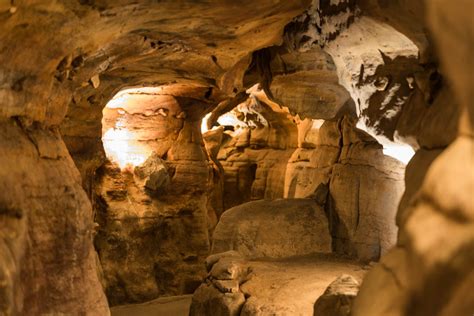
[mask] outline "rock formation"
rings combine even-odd
[[[472,85],[473,2],[469,0],[298,0],[220,1],[0,0],[0,315],[80,314],[109,315],[109,306],[150,300],[163,296],[190,294],[196,290],[191,308],[192,315],[214,314],[251,315],[278,313],[311,315],[315,302],[335,278],[346,273],[363,282],[351,308],[352,315],[471,315],[473,311],[474,177]],[[362,262],[381,260],[365,275]]]
[[[329,285],[325,292],[316,300],[314,307],[314,315],[348,316],[352,309],[352,303],[358,292],[359,288],[359,282],[349,275],[341,275]]]
[[[234,250],[249,258],[278,258],[317,253],[331,253],[331,239],[328,222],[323,209],[310,199],[279,199],[271,201],[263,200],[246,203],[228,210],[223,214],[213,234],[212,253],[217,253]]]

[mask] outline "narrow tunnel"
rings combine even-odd
[[[472,315],[474,311],[474,221],[474,169],[471,61],[473,27],[469,0],[403,1],[352,0],[242,1],[238,5],[224,1],[28,1],[0,1],[0,266],[0,315],[292,315],[339,316],[421,315]]]

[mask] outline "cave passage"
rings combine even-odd
[[[474,157],[472,87],[473,0],[296,0],[220,1],[0,0],[0,315],[103,315],[250,316],[254,315],[373,316],[474,315],[474,200]]]
[[[118,305],[147,301],[159,297],[192,294],[199,286],[205,273],[203,260],[211,253],[237,251],[248,258],[287,258],[296,256],[328,265],[340,256],[354,259],[340,262],[340,269],[353,272],[363,262],[375,261],[396,243],[395,213],[404,187],[405,164],[385,154],[385,148],[367,133],[357,128],[357,117],[353,111],[342,111],[330,120],[302,118],[270,100],[259,84],[248,90],[242,102],[224,112],[218,108],[208,113],[200,111],[201,120],[188,117],[179,102],[183,99],[169,94],[170,90],[179,95],[191,87],[176,85],[121,90],[109,101],[103,110],[102,139],[107,162],[100,167],[94,182],[96,220],[100,226],[95,242],[101,265],[109,304]],[[312,296],[327,283],[315,282]],[[297,259],[293,269],[298,269],[301,263]],[[359,281],[363,274],[356,273]]]

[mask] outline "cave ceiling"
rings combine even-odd
[[[226,101],[228,108],[244,101],[246,90],[259,82],[268,99],[302,118],[333,119],[343,107],[356,108],[363,124],[373,136],[382,135],[384,140],[397,141],[409,138],[410,131],[395,131],[400,124],[401,110],[409,104],[414,91],[423,90],[418,94],[430,94],[426,78],[420,75],[429,71],[430,58],[426,53],[426,35],[414,20],[400,14],[389,19],[387,15],[395,10],[414,16],[416,4],[345,0],[335,1],[242,1],[105,1],[82,0],[78,1],[17,1],[13,4],[2,1],[0,7],[1,51],[0,96],[7,101],[0,111],[3,116],[21,118],[25,123],[38,122],[47,126],[60,125],[65,138],[79,136],[100,137],[100,121],[104,105],[120,90],[135,87],[173,85],[175,97],[181,94],[179,87],[193,91],[197,106],[205,105],[205,111],[199,111],[201,116]],[[421,98],[423,102],[430,99],[429,95]],[[407,75],[414,78],[406,83]]]

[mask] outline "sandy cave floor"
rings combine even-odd
[[[368,268],[362,264],[332,255],[313,255],[311,256],[257,260],[249,261],[252,269],[252,277],[245,283],[241,285],[241,290],[248,296],[246,304],[252,303],[262,310],[279,312],[283,315],[291,313],[293,315],[312,315],[314,302],[325,290],[329,284],[342,274],[350,274],[360,282]],[[188,316],[192,295],[184,295],[182,296],[160,298],[143,304],[116,306],[111,309],[112,316],[146,316],[150,315],[177,316]]]

